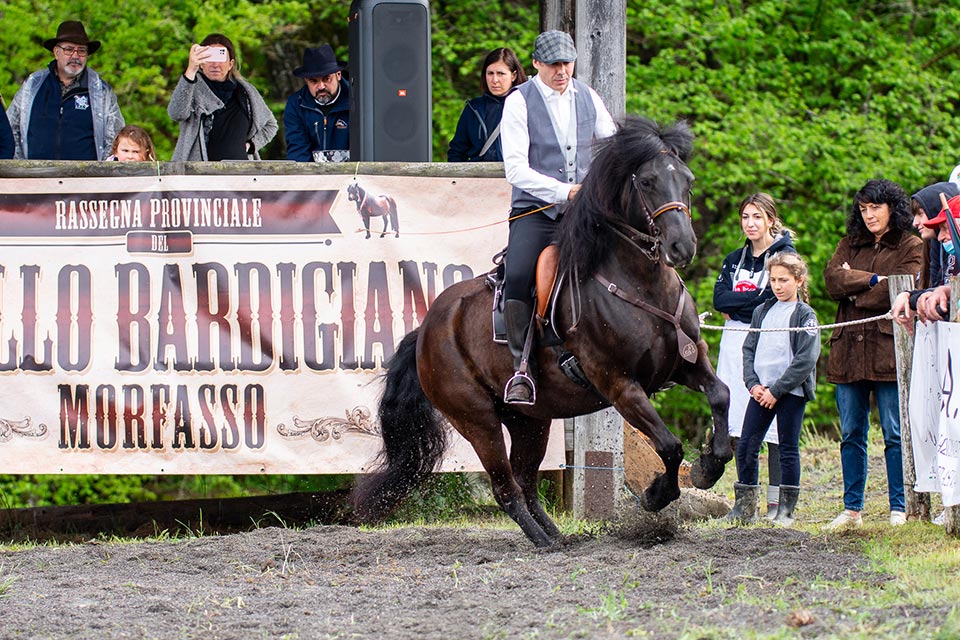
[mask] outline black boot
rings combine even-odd
[[[525,345],[532,318],[532,304],[523,300],[508,300],[504,300],[504,320],[509,348],[514,360],[515,373],[508,381],[504,389],[504,401],[509,404],[520,404],[531,405],[535,403],[536,397],[535,383],[529,372],[529,363],[525,363],[523,358]]]
[[[784,527],[791,527],[794,522],[794,511],[798,500],[799,492],[799,486],[781,485],[778,511],[776,516],[773,520],[773,523]]]
[[[736,524],[751,524],[757,521],[757,506],[761,488],[760,485],[748,485],[734,482],[735,498],[735,506],[724,518]]]

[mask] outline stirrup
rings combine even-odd
[[[536,388],[534,380],[527,373],[518,371],[508,380],[504,388],[504,400],[507,404],[528,405],[533,405],[536,401]],[[528,388],[531,396],[528,400],[518,399],[508,399],[508,396],[515,386],[524,386]]]

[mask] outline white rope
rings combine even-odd
[[[864,319],[824,325],[801,327],[777,328],[752,328],[730,327],[704,324],[704,320],[711,315],[710,312],[705,312],[699,315],[701,321],[700,328],[707,329],[725,331],[752,332],[778,332],[819,331],[860,324],[864,324],[880,320],[893,320],[892,313],[889,311],[884,314]]]

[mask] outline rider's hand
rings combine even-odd
[[[572,201],[581,188],[581,184],[574,184],[571,188],[569,192],[567,197],[568,201]]]

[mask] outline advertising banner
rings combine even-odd
[[[376,412],[382,367],[402,337],[418,325],[437,294],[454,283],[481,275],[492,267],[491,257],[506,245],[509,189],[504,179],[381,176],[317,175],[309,176],[177,176],[122,178],[0,179],[0,473],[274,474],[351,473],[367,471],[380,446]],[[444,470],[480,470],[470,446],[457,436],[444,461]],[[563,461],[562,428],[555,428],[546,468],[557,468]]]
[[[917,492],[941,492],[944,506],[960,505],[960,488],[957,481],[960,474],[960,355],[960,324],[944,322],[938,322],[930,325],[917,324],[912,374],[909,412],[917,482],[915,487]]]

